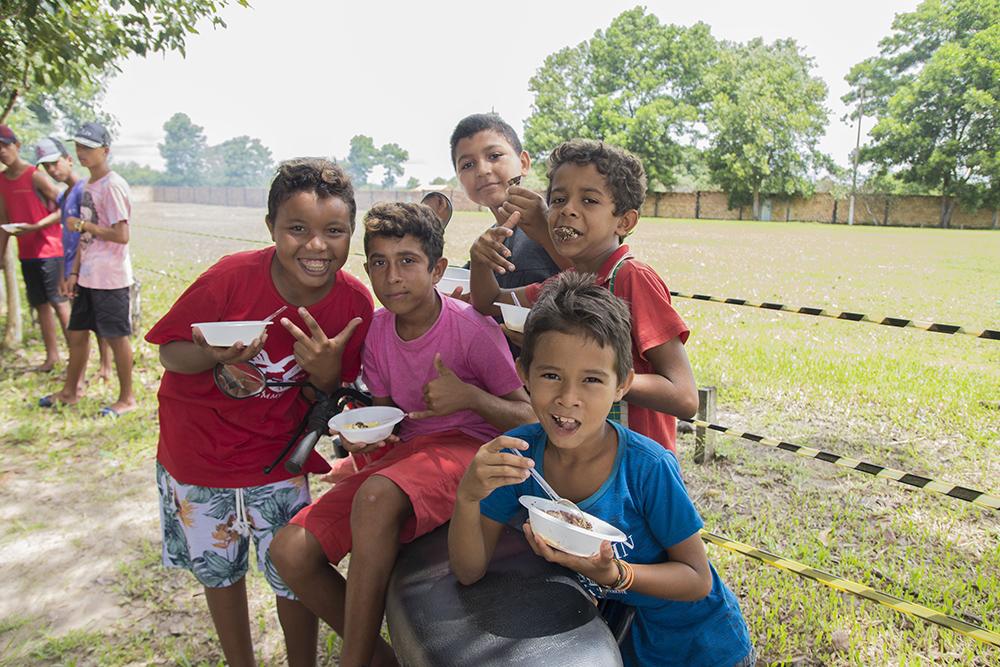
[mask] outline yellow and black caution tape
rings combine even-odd
[[[1000,496],[962,486],[925,477],[816,449],[746,432],[696,419],[687,420],[696,426],[713,430],[730,436],[737,437],[802,456],[819,460],[862,472],[881,478],[887,479],[968,502],[991,510],[1000,510]]]
[[[792,572],[806,578],[818,581],[835,589],[874,601],[903,613],[950,629],[984,643],[1000,647],[1000,634],[972,624],[928,607],[907,601],[856,582],[838,577],[831,574],[789,559],[783,558],[757,548],[719,536],[703,529],[700,532],[703,539],[716,545],[758,560],[773,567]]]
[[[787,312],[858,322],[864,322],[901,328],[914,328],[943,334],[962,334],[985,339],[1000,340],[1000,330],[991,329],[971,330],[961,326],[914,320],[905,318],[871,315],[847,311],[835,311],[812,307],[798,307],[769,302],[753,302],[745,299],[716,297],[697,293],[689,294],[671,290],[670,294],[675,297]]]

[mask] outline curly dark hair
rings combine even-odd
[[[565,271],[545,283],[539,298],[532,307],[525,323],[524,336],[519,362],[526,371],[530,368],[540,336],[546,332],[555,331],[566,334],[580,335],[604,347],[611,346],[615,353],[616,364],[615,371],[619,382],[624,381],[632,367],[631,317],[628,305],[605,288],[597,285],[594,274]]]
[[[364,216],[364,248],[367,256],[369,252],[370,239],[377,237],[387,237],[400,239],[410,234],[420,241],[421,246],[429,261],[429,271],[443,255],[444,239],[444,229],[438,217],[430,207],[424,204],[397,202],[383,202],[374,204]]]
[[[349,206],[351,229],[354,229],[357,210],[352,182],[342,168],[329,160],[321,158],[297,158],[280,162],[270,185],[267,204],[267,218],[272,222],[276,219],[278,208],[293,195],[299,192],[315,192],[320,198],[337,197]]]
[[[599,173],[605,176],[615,207],[612,214],[619,216],[632,209],[639,210],[645,198],[647,183],[645,172],[641,160],[629,151],[599,141],[586,139],[574,139],[563,143],[556,147],[549,156],[547,177],[550,181],[546,199],[550,199],[552,179],[557,170],[564,164],[571,163],[582,166],[593,164]]]
[[[455,166],[457,144],[463,139],[471,137],[480,132],[490,130],[497,132],[505,138],[516,154],[520,155],[523,149],[522,144],[515,130],[496,113],[482,114],[471,114],[460,120],[453,131],[450,141],[451,157],[451,164]]]

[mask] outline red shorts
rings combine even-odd
[[[354,496],[361,484],[373,475],[381,475],[396,484],[409,498],[413,511],[401,530],[400,543],[408,543],[449,521],[454,508],[458,484],[482,441],[455,429],[431,435],[418,436],[396,445],[381,457],[336,484],[316,501],[296,514],[289,523],[305,527],[320,543],[330,563],[337,564],[352,548],[350,520]]]

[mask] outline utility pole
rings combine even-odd
[[[859,154],[861,131],[864,95],[864,90],[863,86],[860,90],[858,110],[858,123],[856,145],[853,157],[853,163],[852,184],[849,205],[848,225],[854,225],[855,202]]]

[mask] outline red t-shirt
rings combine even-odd
[[[269,387],[254,398],[232,399],[215,387],[211,369],[195,375],[165,371],[158,391],[160,431],[157,459],[178,482],[202,486],[232,488],[262,485],[293,477],[280,465],[269,474],[264,476],[263,467],[271,463],[295,432],[309,405],[298,388]],[[270,267],[275,251],[273,247],[225,256],[195,281],[144,338],[157,346],[174,341],[190,341],[193,322],[263,319],[285,304],[289,308],[281,314],[305,332],[309,332],[294,306],[282,298],[271,280]],[[342,380],[349,383],[357,377],[361,363],[361,349],[373,314],[373,300],[363,283],[344,271],[338,271],[332,288],[323,300],[307,308],[329,337],[337,334],[356,316],[364,320],[347,344],[343,355]],[[294,339],[278,321],[268,327],[268,337],[262,352],[252,360],[271,380],[298,381],[307,377],[293,357]],[[331,469],[320,455],[313,451],[303,470],[310,473],[322,473]]]
[[[34,188],[33,178],[36,168],[29,165],[19,177],[13,180],[0,173],[0,195],[3,199],[9,223],[35,223],[46,217],[50,213]],[[17,237],[19,256],[22,260],[58,257],[63,256],[62,233],[60,224],[53,224],[41,230],[30,232]]]
[[[614,294],[628,304],[631,313],[633,363],[636,374],[655,373],[652,365],[645,356],[646,352],[676,337],[684,344],[689,337],[689,329],[672,305],[668,287],[651,267],[629,256],[628,245],[621,245],[603,264],[597,274],[597,284],[609,286],[612,270],[624,258],[614,280]],[[628,404],[628,427],[660,443],[672,451],[676,451],[676,418],[671,415],[633,404]],[[535,303],[540,293],[543,283],[536,283],[525,288],[530,303]]]

